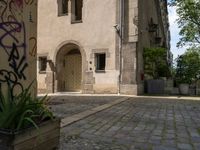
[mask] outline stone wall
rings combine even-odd
[[[121,55],[122,59],[121,70],[122,75],[121,76],[120,93],[124,94],[137,95],[138,93],[137,86],[137,82],[136,80],[137,76],[136,71],[137,73],[137,65],[136,67],[137,61],[137,52],[138,32],[138,0],[128,0],[124,1],[124,28],[122,40],[122,51]]]
[[[37,0],[1,0],[0,3],[0,86],[5,90],[9,85],[11,88],[13,96],[18,92],[23,90],[32,82],[36,79],[36,70],[37,38],[37,34],[36,36],[37,30]],[[34,91],[36,96],[36,84],[34,84]]]
[[[151,33],[148,31],[150,22],[152,17],[153,22],[159,24],[158,32],[164,43],[165,37],[162,19],[160,12],[160,5],[159,0],[124,0],[124,18],[121,18],[120,13],[120,0],[91,0],[83,1],[82,16],[82,20],[78,22],[72,22],[73,14],[74,16],[71,5],[74,0],[69,0],[68,6],[69,8],[69,13],[62,16],[58,14],[58,1],[54,0],[39,0],[38,19],[38,51],[39,55],[46,55],[49,61],[53,63],[55,67],[62,66],[62,61],[59,65],[56,59],[57,55],[64,47],[67,52],[69,50],[67,45],[76,45],[76,48],[80,50],[82,57],[82,93],[116,93],[136,95],[139,94],[143,94],[144,84],[143,78],[144,74],[143,66],[143,48],[146,47],[155,46],[155,41],[156,33]],[[55,74],[49,66],[45,74],[38,73],[39,90],[48,93],[53,92],[57,85],[56,72],[55,70]],[[100,73],[95,71],[95,53],[99,53],[106,53],[106,67],[105,72]],[[122,20],[122,28],[120,31],[120,20]],[[122,30],[122,35],[119,34]]]
[[[69,44],[74,44],[81,51],[82,59],[82,89],[81,89],[83,93],[118,93],[118,87],[119,71],[116,64],[117,64],[119,60],[116,56],[118,52],[117,50],[119,46],[117,38],[118,36],[114,27],[118,22],[117,18],[118,18],[117,14],[118,8],[117,9],[118,1],[114,0],[91,0],[83,1],[82,18],[82,22],[72,22],[73,15],[71,9],[71,0],[69,2],[69,13],[65,15],[61,16],[58,15],[58,7],[57,0],[40,0],[38,6],[38,52],[39,56],[46,55],[51,62],[56,66],[56,57],[59,51],[64,47]],[[50,89],[47,89],[47,87],[52,86],[53,79],[48,78],[53,76],[47,74],[52,74],[52,70],[48,67],[45,75],[38,72],[39,91],[41,91],[49,93],[54,92]],[[99,73],[95,71],[95,60],[94,53],[98,52],[106,52],[106,68],[104,73]],[[54,86],[55,92],[56,92],[56,80]],[[56,74],[55,72],[55,81],[56,79]]]

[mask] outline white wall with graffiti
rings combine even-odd
[[[9,86],[14,94],[21,91],[27,87],[32,81],[36,80],[36,67],[37,39],[37,0],[0,0],[0,87],[4,89]]]

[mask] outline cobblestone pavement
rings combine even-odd
[[[88,117],[64,128],[61,131],[61,139],[60,150],[200,150],[200,101],[160,99],[136,98],[130,98],[130,99],[122,103]]]
[[[58,96],[56,97],[51,97],[49,102],[48,104],[49,106],[56,116],[63,118],[66,117],[82,112],[95,107],[108,103],[114,100],[120,98],[116,96],[79,96]]]

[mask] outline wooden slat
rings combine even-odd
[[[55,143],[57,144],[52,146],[55,146],[59,144],[59,142],[60,130],[58,129],[54,130],[52,130],[48,132],[44,133],[39,136],[35,137],[31,137],[31,138],[18,144],[14,145],[15,149],[13,150],[27,150],[34,146],[35,147],[39,147],[40,145],[44,145],[42,144],[52,140],[53,139],[54,139],[58,142]],[[51,145],[52,144],[48,145],[51,146]]]
[[[53,130],[60,129],[60,121],[58,120],[54,121],[50,121],[46,123],[39,127],[39,132],[38,130],[34,128],[26,130],[26,131],[15,136],[15,141],[14,139],[13,145],[17,145],[19,143],[23,143],[21,142],[29,140],[32,136],[32,138],[35,137],[37,137],[40,133],[41,135]]]
[[[59,147],[59,142],[58,138],[53,138],[55,139],[52,139],[46,142],[41,144],[37,147],[36,147],[32,150],[56,150],[54,149]]]

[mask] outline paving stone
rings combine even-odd
[[[155,130],[151,133],[156,136],[158,135],[159,137],[162,133],[162,131],[161,130]]]
[[[197,129],[200,122],[200,101],[179,100],[175,99],[174,100],[149,98],[129,98],[131,99],[124,102],[97,113],[90,116],[63,128],[61,131],[61,148],[73,150],[94,150],[98,149],[103,150],[142,150],[140,149],[149,150],[200,150],[200,136],[198,133]],[[89,108],[97,106],[89,103],[90,107],[87,107],[85,102],[82,108]],[[65,101],[65,105],[60,104],[62,110],[66,109],[67,101]],[[78,100],[77,106],[80,102]]]
[[[187,137],[184,138],[184,137],[179,138],[178,136],[177,141],[180,143],[189,143],[190,139]]]
[[[184,150],[192,150],[193,149],[192,145],[184,143],[178,143],[177,145],[179,149]]]
[[[155,140],[161,140],[163,138],[160,136],[151,136],[150,139]]]
[[[138,142],[134,144],[134,145],[136,149],[145,150],[151,150],[152,149],[152,145],[147,143],[142,143]]]
[[[152,139],[151,138],[148,142],[153,145],[159,145],[163,142],[160,140]]]
[[[193,137],[200,137],[199,133],[197,131],[195,132],[190,132],[190,136]]]
[[[177,148],[173,147],[166,146],[158,145],[159,146],[155,146],[154,145],[153,150],[179,150]]]
[[[165,134],[165,139],[170,140],[172,140],[176,138],[175,134]]]
[[[194,149],[196,150],[200,150],[200,141],[199,143],[194,143],[193,146],[194,144]]]
[[[176,147],[176,141],[174,140],[164,140],[162,143],[165,145],[170,145],[172,147]]]
[[[200,137],[191,137],[191,141],[194,143],[200,143]]]
[[[114,97],[108,96],[101,96],[103,97],[95,96],[85,96],[81,97],[77,96],[58,96],[54,97],[52,96],[49,101],[48,104],[49,106],[56,116],[61,117],[61,118],[70,116],[74,114],[76,114],[96,107],[99,106],[109,103],[119,98],[120,97],[112,96]]]

